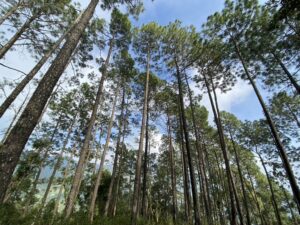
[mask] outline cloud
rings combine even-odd
[[[244,105],[248,100],[252,92],[252,88],[251,87],[246,81],[239,79],[238,80],[234,87],[229,91],[225,93],[223,93],[219,90],[216,91],[218,100],[219,107],[220,111],[226,111],[234,114],[235,112],[235,108],[238,106],[245,107],[245,105]],[[196,87],[196,86],[195,82],[191,83],[191,87],[195,94],[202,94],[203,96],[203,100],[202,98],[201,104],[205,106],[209,112],[209,121],[212,125],[213,121],[213,115],[209,98],[207,93],[202,93],[204,92],[199,89],[201,88]]]

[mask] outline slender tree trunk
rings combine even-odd
[[[182,83],[181,78],[180,70],[176,60],[175,58],[176,70],[176,74],[178,87],[180,107],[180,114],[182,121],[184,138],[185,140],[187,155],[188,163],[190,174],[191,185],[193,201],[195,225],[201,225],[199,210],[199,203],[197,191],[196,184],[195,174],[192,159],[191,148],[190,146],[188,130],[185,113],[183,97]]]
[[[5,140],[10,131],[15,123],[15,122],[22,110],[29,96],[29,93],[28,93],[22,103],[18,110],[15,114],[9,126],[6,131],[2,140],[1,143],[4,143]]]
[[[7,19],[16,12],[19,8],[21,4],[19,3],[18,3],[14,5],[9,9],[7,9],[9,10],[5,12],[5,14],[0,17],[0,24],[1,26],[6,19]]]
[[[80,152],[80,157],[78,162],[73,180],[72,186],[66,203],[65,212],[65,218],[68,219],[72,212],[77,195],[77,190],[79,190],[79,188],[82,178],[85,165],[85,162],[87,158],[88,152],[88,148],[91,138],[92,134],[92,130],[94,126],[96,119],[98,109],[101,102],[102,95],[103,91],[104,82],[106,79],[107,74],[107,70],[113,47],[113,38],[110,42],[110,45],[108,55],[105,62],[103,72],[102,70],[102,75],[100,80],[96,97],[93,107],[92,113],[88,126],[87,132],[85,136],[84,142]]]
[[[258,212],[260,217],[261,223],[261,225],[265,225],[269,224],[267,223],[266,222],[263,215],[262,214],[257,195],[254,185],[251,175],[247,166],[246,165],[246,169],[249,177],[251,188],[253,190],[249,190],[250,193],[254,192],[253,193],[254,201],[255,201]]]
[[[265,173],[268,181],[269,186],[271,193],[271,197],[273,204],[274,210],[276,217],[278,225],[282,225],[282,222],[280,214],[277,203],[275,196],[275,195],[271,179],[270,178],[268,171],[267,171],[265,163],[261,155],[259,154],[257,149],[256,148],[256,153],[259,157]]]
[[[144,155],[143,172],[143,176],[142,195],[142,208],[141,212],[143,217],[146,218],[147,216],[147,181],[148,163],[148,154],[149,136],[149,110],[147,110],[146,120],[146,124],[145,141],[145,150]],[[148,97],[147,104],[147,109],[149,109],[149,97],[150,91],[148,90],[149,91],[147,95]]]
[[[297,81],[293,76],[288,69],[280,59],[273,51],[272,54],[275,59],[279,64],[282,69],[286,75],[290,82],[296,90],[298,94],[299,96],[300,94],[300,86],[297,82]]]
[[[63,180],[59,190],[58,194],[56,198],[55,205],[53,212],[53,217],[52,221],[53,223],[54,216],[57,214],[61,197],[65,183],[66,183],[67,177],[69,173],[72,159],[75,154],[76,150],[76,145],[74,145],[73,150],[69,159],[63,173]]]
[[[148,105],[149,82],[150,74],[150,49],[148,49],[147,60],[146,79],[144,97],[143,111],[142,118],[141,130],[140,137],[139,146],[137,154],[136,165],[135,177],[134,188],[133,197],[132,208],[132,212],[131,219],[132,225],[136,225],[137,222],[140,196],[141,171],[142,160],[142,156],[144,144],[145,131],[146,125],[146,121],[148,109],[147,107]]]
[[[237,190],[235,183],[229,163],[229,158],[227,155],[228,163],[229,167],[228,168],[230,175],[230,180],[232,184],[232,189],[236,202],[236,206],[238,213],[240,221],[240,224],[243,225],[244,223],[243,218],[243,214],[240,205],[238,197]],[[228,156],[227,146],[226,145],[225,139],[224,132],[221,119],[218,103],[217,97],[214,84],[212,77],[210,77],[215,103],[216,110],[217,114],[217,118],[219,123],[220,133],[222,137],[225,148],[225,152]],[[225,165],[226,163],[226,158],[225,160]]]
[[[103,129],[101,129],[99,137],[99,142],[97,143],[96,144],[97,151],[96,149],[95,164],[93,169],[93,173],[91,174],[95,175],[97,170],[97,164],[100,157],[101,149],[101,144],[102,136],[104,132],[103,133]],[[96,140],[95,141],[96,143]]]
[[[284,194],[286,201],[287,204],[292,218],[294,225],[297,225],[298,224],[295,216],[294,213],[293,209],[290,203],[289,198],[285,189],[284,186],[281,186],[282,191]]]
[[[29,197],[27,201],[26,202],[24,209],[25,209],[25,213],[26,215],[29,210],[30,200],[34,194],[40,178],[41,173],[44,167],[44,165],[47,160],[49,155],[49,151],[51,150],[51,146],[50,146],[46,148],[41,160],[40,164],[33,183],[31,190],[29,193]],[[57,133],[58,129],[62,119],[62,115],[60,115],[53,131],[50,140],[50,144],[52,144],[56,133]]]
[[[289,105],[290,104],[286,104],[287,107],[289,111],[296,123],[298,127],[299,129],[300,127],[300,122],[297,117],[295,113],[293,111]]]
[[[124,133],[125,119],[124,111],[125,105],[125,97],[126,91],[123,83],[122,103],[121,104],[121,111],[118,128],[118,134],[114,160],[113,169],[111,180],[107,196],[107,200],[105,206],[104,215],[107,216],[109,212],[109,216],[110,215],[112,215],[111,205],[112,203],[112,198],[113,198],[112,194],[115,187],[115,183],[117,174],[117,170],[120,165],[118,165],[118,163],[120,155],[120,148],[122,148],[120,145],[122,134],[123,131]]]
[[[168,123],[167,121],[168,130],[169,148],[170,164],[172,189],[172,210],[173,222],[175,225],[177,218],[177,199],[176,180],[175,166],[174,155],[174,149],[172,143],[172,139],[171,124],[169,112],[168,112],[169,110],[167,108],[167,113]]]
[[[33,21],[38,18],[40,14],[39,13],[35,13],[37,14],[32,15],[22,26],[8,42],[1,48],[0,49],[0,59],[2,59],[9,50],[14,44],[21,36],[30,26]]]
[[[28,139],[36,125],[45,105],[64,70],[66,65],[69,61],[69,59],[77,45],[82,34],[93,14],[99,0],[92,0],[83,14],[80,20],[73,28],[64,45],[48,70],[40,82],[36,90],[33,94],[27,105],[16,124],[1,147],[0,148],[0,202],[2,202],[6,191],[10,182],[13,172],[18,162],[23,149]]]
[[[77,18],[73,24],[56,42],[51,48],[39,61],[34,67],[22,80],[5,100],[0,107],[0,119],[9,107],[15,100],[19,94],[23,91],[26,86],[34,77],[42,67],[47,61],[54,53],[59,47],[68,34],[72,29],[79,21],[82,15],[81,13]]]
[[[112,215],[113,216],[115,216],[116,212],[117,204],[120,188],[120,183],[123,166],[124,160],[123,152],[124,152],[125,145],[126,127],[126,119],[128,116],[128,111],[127,104],[129,103],[126,103],[126,111],[124,117],[123,126],[122,139],[121,143],[119,165],[116,181],[116,185],[115,190],[114,188],[115,193],[113,196],[111,205]],[[129,183],[131,183],[131,177],[130,175],[130,179]],[[131,196],[131,193],[129,193],[130,195],[128,196]],[[131,188],[130,191],[128,192],[131,192]],[[130,206],[130,203],[129,204]]]
[[[192,117],[193,127],[196,139],[196,146],[198,157],[199,162],[200,178],[201,186],[202,186],[205,211],[206,213],[207,223],[210,224],[212,223],[211,218],[211,211],[208,199],[208,191],[205,176],[204,164],[203,155],[203,149],[202,149],[198,139],[199,139],[200,136],[198,130],[196,126],[195,111],[193,102],[192,95],[188,80],[187,75],[188,74],[184,73],[185,79],[187,85],[188,93],[190,104],[192,115]]]
[[[246,219],[247,225],[251,225],[251,223],[249,209],[247,198],[246,192],[244,184],[244,178],[243,176],[241,167],[239,158],[236,147],[231,131],[229,131],[229,133],[230,137],[234,152],[237,165],[239,177],[240,179],[242,191],[243,197],[243,201],[246,213]]]
[[[279,152],[285,170],[291,186],[297,204],[300,205],[300,190],[295,177],[291,166],[285,149],[280,139],[279,135],[272,119],[267,108],[259,91],[256,85],[256,84],[248,70],[247,66],[236,42],[234,41],[236,52],[241,62],[244,69],[245,73],[253,88],[260,103],[271,131],[273,137],[277,148]],[[299,213],[300,215],[300,211],[299,209]]]
[[[211,93],[208,81],[205,74],[203,72],[203,76],[208,93],[210,101],[214,116],[216,125],[217,125],[218,135],[219,133],[220,143],[221,147],[226,168],[225,167],[226,171],[228,183],[229,192],[231,208],[231,217],[230,222],[231,220],[231,225],[237,225],[236,211],[235,198],[232,184],[233,184],[232,174],[231,171],[225,142],[223,134],[223,132],[216,109],[214,103]]]
[[[53,168],[53,170],[48,182],[46,189],[41,202],[41,209],[43,209],[47,200],[48,195],[52,184],[54,180],[56,173],[60,166],[61,162],[63,158],[63,154],[69,141],[73,128],[73,126],[76,120],[77,116],[78,115],[75,115],[72,122],[71,122],[70,126],[68,130],[67,136],[64,142],[60,153],[57,158],[57,160]]]
[[[94,189],[91,196],[91,201],[89,209],[89,218],[92,223],[94,218],[95,205],[99,187],[101,183],[101,180],[103,172],[104,163],[105,163],[106,154],[108,150],[111,137],[111,133],[113,125],[114,120],[114,116],[115,112],[116,104],[119,92],[119,83],[116,89],[113,103],[111,115],[108,128],[106,141],[101,158],[100,165],[97,174],[97,180],[96,178]]]

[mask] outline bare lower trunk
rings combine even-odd
[[[109,51],[106,60],[102,74],[102,76],[100,80],[95,102],[94,102],[92,114],[89,122],[87,132],[85,136],[84,142],[80,152],[80,157],[78,162],[73,180],[72,186],[66,203],[65,212],[65,219],[69,218],[72,212],[77,195],[81,182],[85,165],[85,162],[87,158],[88,150],[89,142],[90,144],[92,130],[94,126],[97,114],[98,109],[101,102],[104,83],[106,79],[107,74],[107,69],[112,51],[113,47],[113,40],[111,40],[110,45]]]
[[[176,75],[178,87],[180,108],[180,114],[182,121],[184,138],[185,140],[187,155],[189,169],[190,175],[192,193],[193,201],[194,215],[195,225],[201,225],[199,209],[199,203],[196,185],[197,185],[196,182],[194,168],[192,159],[191,148],[189,138],[188,128],[186,120],[184,104],[183,98],[183,94],[181,76],[179,67],[175,58],[176,70]]]
[[[258,152],[256,149],[256,152],[259,157],[265,173],[266,175],[269,186],[271,193],[271,197],[274,209],[274,210],[278,225],[282,225],[282,222],[279,210],[278,209],[277,201],[276,200],[274,191],[271,179],[270,178],[269,174],[266,168],[265,163],[262,157]]]
[[[13,172],[19,160],[19,158],[28,139],[36,125],[41,114],[52,92],[63,72],[67,63],[78,43],[82,34],[93,14],[99,0],[92,0],[83,14],[79,22],[75,25],[67,39],[66,42],[60,51],[50,67],[40,82],[37,88],[13,129],[11,131],[3,144],[0,148],[0,202],[2,202],[6,191],[10,182]]]
[[[257,87],[256,84],[248,70],[248,68],[245,61],[241,54],[241,53],[237,44],[234,39],[234,44],[236,52],[241,62],[244,69],[245,73],[253,88],[262,108],[264,113],[272,135],[277,148],[279,153],[285,170],[291,186],[297,205],[300,205],[300,190],[295,177],[291,166],[285,149],[281,141],[278,133],[270,114]],[[300,214],[300,209],[299,212]]]
[[[177,215],[177,199],[176,180],[175,168],[174,155],[174,150],[172,142],[171,123],[169,114],[167,114],[168,120],[167,124],[168,126],[168,131],[169,147],[170,165],[171,174],[172,192],[172,211],[173,221],[174,225],[176,223]]]
[[[196,140],[196,146],[198,157],[199,163],[200,179],[201,177],[200,182],[202,187],[204,204],[206,216],[207,223],[210,224],[212,223],[211,218],[211,209],[210,209],[207,185],[205,177],[204,163],[203,156],[203,150],[199,142],[199,138],[200,136],[198,130],[196,126],[195,112],[194,107],[192,96],[188,80],[187,75],[188,74],[184,73],[185,79],[187,85],[188,93],[190,104],[192,115],[193,129],[195,134]]]
[[[125,120],[124,110],[125,106],[125,98],[126,90],[124,84],[123,85],[123,90],[121,108],[121,116],[119,120],[119,126],[118,135],[115,153],[114,163],[113,168],[112,177],[109,188],[107,197],[107,201],[106,201],[104,214],[105,216],[109,215],[107,214],[112,215],[112,211],[113,211],[111,207],[112,203],[113,196],[112,196],[114,188],[115,188],[115,182],[117,178],[117,169],[119,169],[120,165],[120,163],[118,166],[118,163],[120,155],[120,149],[124,146],[120,146],[121,144],[122,131],[123,132],[124,132],[125,124],[126,124],[124,120]]]
[[[248,191],[252,194],[253,192],[253,197],[256,204],[257,209],[260,217],[261,223],[263,225],[267,225],[266,221],[265,220],[263,215],[262,214],[260,205],[258,199],[254,185],[252,178],[249,171],[248,167],[246,167],[247,172],[249,177],[251,188],[251,189],[253,189]]]
[[[186,221],[191,221],[191,206],[190,187],[190,183],[188,174],[187,157],[186,153],[185,144],[183,137],[183,131],[182,120],[179,114],[179,127],[180,145],[181,151],[183,172],[184,190],[184,195],[185,213]]]
[[[146,79],[144,97],[143,111],[142,116],[142,120],[140,136],[139,146],[137,154],[136,165],[135,177],[134,188],[132,206],[131,225],[136,225],[137,222],[140,197],[140,192],[141,174],[142,156],[144,144],[145,131],[146,125],[146,119],[148,110],[147,105],[148,107],[148,96],[149,88],[150,68],[150,49],[148,49],[147,60],[147,66]]]
[[[0,58],[1,60],[10,49],[14,44],[21,36],[30,26],[33,21],[39,17],[39,13],[35,13],[37,14],[31,16],[23,25],[15,34],[0,50]]]
[[[247,225],[251,225],[250,215],[249,212],[249,208],[247,198],[246,192],[244,184],[244,178],[243,176],[241,167],[239,158],[236,147],[235,143],[232,136],[231,131],[229,133],[230,137],[234,152],[237,165],[238,171],[239,176],[241,184],[243,196],[243,201],[246,212],[246,217]]]
[[[61,186],[60,184],[60,188],[58,194],[56,198],[55,205],[53,212],[53,218],[54,220],[54,216],[57,214],[61,197],[64,187],[65,184],[70,170],[71,162],[76,151],[76,144],[73,148],[73,150],[69,159],[68,160],[68,161],[63,173],[63,180]]]
[[[147,217],[147,181],[148,163],[148,154],[149,136],[149,109],[147,112],[146,127],[145,142],[145,146],[144,160],[143,167],[143,184],[142,189],[143,187],[142,194],[142,208],[141,212],[143,217]],[[147,104],[148,104],[147,108],[149,108],[149,100],[148,98]],[[149,92],[148,95],[149,97]]]
[[[73,126],[76,120],[76,117],[78,116],[75,116],[72,121],[70,126],[68,130],[67,136],[64,142],[60,153],[57,158],[57,160],[53,168],[53,170],[48,182],[46,189],[41,202],[41,210],[43,209],[45,204],[47,200],[48,195],[52,184],[54,180],[56,173],[59,168],[60,165],[63,158],[63,154],[69,141],[70,136],[73,129]]]
[[[214,115],[215,123],[216,123],[220,141],[220,143],[223,155],[227,177],[229,192],[230,201],[231,207],[231,217],[230,222],[231,220],[231,225],[237,225],[237,217],[236,219],[237,214],[236,211],[235,198],[232,187],[233,182],[232,181],[232,175],[230,167],[228,155],[226,146],[222,130],[222,128],[220,125],[219,117],[218,116],[211,93],[208,81],[205,74],[203,74],[204,79],[205,83],[208,93],[212,109]]]
[[[106,141],[101,158],[100,165],[97,174],[97,180],[96,178],[94,189],[91,196],[91,201],[89,209],[89,218],[91,222],[93,222],[95,207],[96,200],[98,192],[99,187],[101,183],[101,180],[103,172],[103,168],[105,160],[106,154],[108,150],[111,137],[111,131],[113,126],[114,118],[115,111],[118,94],[118,88],[117,86],[113,104],[111,115],[108,128]]]

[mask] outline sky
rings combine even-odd
[[[144,0],[145,11],[140,16],[138,21],[133,21],[134,25],[139,26],[149,22],[154,21],[161,25],[165,25],[177,19],[182,21],[183,25],[194,25],[199,30],[200,30],[207,17],[217,11],[219,11],[223,8],[224,0],[171,0]],[[220,109],[233,113],[239,118],[243,120],[245,119],[252,120],[262,117],[262,111],[251,87],[245,81],[239,80],[237,84],[228,92],[226,94],[217,92],[219,101]],[[13,51],[8,53],[5,59],[0,62],[6,65],[15,67],[25,72],[29,72],[36,62],[28,54],[25,49],[24,51]],[[0,82],[5,78],[9,80],[15,79],[21,75],[5,68],[0,65]],[[5,130],[11,120],[13,115],[12,110],[0,120],[0,130]],[[98,5],[95,17],[109,19],[110,17],[109,12],[103,12]],[[205,93],[201,102],[209,110],[210,114],[209,120],[212,124],[212,115],[207,95]],[[82,9],[86,7],[89,1],[87,0],[78,0],[82,6]],[[192,85],[195,93],[200,94],[204,94],[194,85]],[[18,104],[24,99],[27,93],[25,92],[18,100]],[[157,134],[156,140],[160,138],[160,134]],[[0,98],[0,102],[2,102],[4,98]],[[266,92],[262,91],[263,95]]]

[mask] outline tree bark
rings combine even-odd
[[[175,166],[174,155],[174,150],[172,142],[172,138],[171,125],[170,116],[167,108],[167,113],[168,123],[167,121],[168,130],[169,148],[170,164],[172,189],[172,210],[173,222],[175,225],[177,218],[177,199],[176,180]]]
[[[179,67],[177,63],[177,60],[175,58],[176,70],[176,74],[178,89],[179,94],[180,112],[181,120],[182,118],[183,131],[186,147],[188,163],[190,174],[191,185],[193,201],[195,225],[201,225],[199,210],[199,203],[197,191],[196,186],[196,182],[194,169],[192,159],[191,149],[190,144],[188,130],[185,113],[183,98],[183,94],[181,76]]]
[[[35,193],[36,188],[41,174],[42,170],[44,167],[44,165],[48,158],[49,152],[51,148],[51,146],[50,146],[46,148],[40,163],[38,169],[38,170],[35,177],[31,190],[29,193],[29,198],[28,198],[24,207],[26,215],[29,210],[30,200]],[[53,141],[56,133],[57,133],[60,123],[61,123],[62,115],[60,115],[53,131],[50,139],[50,143],[51,145]]]
[[[272,53],[272,54],[275,59],[279,64],[282,69],[286,75],[290,82],[296,90],[298,94],[299,96],[300,94],[300,86],[297,82],[297,81],[293,76],[288,69],[280,59],[275,53]]]
[[[53,170],[48,182],[46,189],[41,202],[41,210],[43,209],[47,200],[48,195],[52,184],[54,180],[56,173],[59,168],[60,165],[63,158],[63,154],[69,141],[69,139],[71,135],[73,128],[73,126],[76,120],[77,115],[75,115],[72,121],[68,130],[67,136],[64,142],[61,150],[59,156],[58,154],[57,160],[53,168]]]
[[[272,203],[273,203],[274,210],[276,217],[278,225],[282,225],[282,222],[279,210],[278,209],[277,201],[276,200],[274,191],[271,179],[270,178],[268,171],[267,171],[265,163],[262,157],[256,148],[256,153],[259,157],[265,173],[266,175],[270,190],[271,194]]]
[[[14,126],[16,120],[21,112],[29,96],[29,91],[28,93],[20,106],[18,110],[15,114],[9,126],[6,131],[2,140],[1,143],[5,143],[4,142],[6,139],[10,131],[13,127],[13,124]]]
[[[36,125],[46,103],[65,68],[65,66],[69,61],[69,59],[79,40],[82,34],[93,14],[99,0],[92,0],[83,14],[79,22],[75,25],[62,48],[39,84],[36,90],[33,94],[27,105],[16,124],[1,147],[0,148],[0,202],[2,202],[13,173],[23,149],[28,139]]]
[[[232,173],[230,167],[228,155],[226,146],[223,134],[223,130],[221,126],[217,111],[216,110],[213,99],[211,93],[208,81],[206,76],[203,72],[203,76],[207,90],[213,113],[219,136],[220,142],[221,147],[225,164],[228,184],[230,201],[231,207],[231,215],[230,222],[231,220],[231,225],[237,225],[237,217],[236,219],[237,214],[236,211],[235,198],[232,185],[233,184]]]
[[[117,141],[114,160],[112,176],[108,192],[107,196],[107,200],[105,206],[104,214],[106,217],[109,213],[110,217],[112,214],[112,208],[111,210],[112,200],[113,196],[112,196],[114,188],[115,188],[115,183],[117,174],[117,170],[120,165],[118,165],[119,158],[120,154],[120,146],[121,142],[122,132],[124,132],[125,123],[124,107],[125,109],[125,99],[126,91],[123,83],[123,90],[121,108],[121,112],[119,122],[119,127]]]
[[[274,139],[275,143],[280,155],[285,170],[291,186],[295,199],[297,204],[300,205],[300,190],[295,177],[291,166],[285,149],[280,139],[279,135],[272,119],[268,110],[258,89],[255,82],[249,72],[246,64],[237,44],[234,39],[234,44],[236,52],[240,61],[241,61],[243,67],[246,75],[252,86],[259,101],[264,113],[272,135]],[[299,209],[299,213],[300,215],[300,211]]]
[[[144,144],[145,131],[146,125],[146,120],[148,109],[147,107],[148,105],[149,81],[150,75],[150,49],[148,49],[147,58],[146,80],[145,86],[144,99],[143,109],[142,120],[140,136],[139,146],[137,154],[135,175],[134,188],[133,196],[132,209],[131,221],[132,225],[136,225],[137,222],[140,196],[141,170],[142,160],[142,156]]]
[[[59,204],[62,192],[67,179],[68,174],[70,170],[71,162],[76,151],[76,145],[74,145],[73,150],[69,159],[68,160],[67,164],[64,170],[63,181],[61,185],[60,184],[60,188],[58,194],[56,198],[55,205],[53,212],[53,217],[52,222],[54,218],[54,217],[57,213],[58,212]]]
[[[30,26],[33,21],[38,18],[40,14],[39,13],[35,13],[37,14],[32,15],[22,26],[8,42],[1,48],[0,49],[0,58],[1,60],[10,49],[14,44],[21,36]]]
[[[65,211],[65,215],[66,219],[69,218],[72,212],[77,195],[77,190],[79,190],[79,188],[82,178],[85,165],[85,162],[87,158],[88,152],[88,148],[91,138],[92,134],[92,130],[94,126],[96,119],[98,109],[102,99],[104,82],[106,80],[107,74],[107,70],[113,47],[113,39],[111,39],[110,44],[108,55],[105,62],[104,67],[101,78],[99,84],[98,89],[93,107],[92,113],[88,126],[87,132],[85,136],[84,142],[80,152],[80,157],[78,162],[73,180],[72,186],[66,204]]]
[[[92,223],[94,218],[95,205],[99,187],[101,183],[101,180],[103,172],[103,167],[105,162],[106,154],[108,150],[111,137],[111,133],[113,125],[115,112],[116,104],[119,92],[119,83],[116,89],[113,103],[111,115],[108,128],[106,141],[101,158],[100,164],[99,168],[97,172],[97,180],[96,178],[94,189],[91,196],[91,201],[89,209],[89,218]]]
[[[242,191],[243,197],[243,201],[246,212],[246,219],[247,225],[251,225],[251,223],[249,209],[247,198],[246,192],[244,184],[244,178],[243,176],[241,167],[239,158],[236,147],[231,131],[229,131],[229,134],[233,148],[237,165],[239,177],[240,179]]]
[[[143,217],[146,218],[147,216],[147,181],[148,163],[148,154],[149,136],[149,110],[147,110],[146,126],[145,139],[145,149],[144,156],[143,169],[143,173],[142,198],[142,208],[141,212]],[[149,109],[149,97],[150,91],[148,90],[149,91],[147,95],[148,96],[147,105],[147,109]]]
[[[251,194],[252,192],[253,190],[254,195],[253,193],[254,196],[253,197],[256,204],[257,209],[260,217],[261,223],[262,225],[266,225],[269,223],[266,223],[266,222],[263,215],[262,216],[261,208],[259,204],[257,195],[254,185],[252,178],[249,171],[248,167],[246,165],[246,169],[249,177],[250,183],[252,190],[251,192],[251,190],[249,190]]]
[[[185,79],[187,86],[188,93],[190,104],[191,111],[192,115],[193,129],[195,134],[196,142],[196,147],[198,156],[199,164],[200,176],[200,180],[203,192],[204,205],[205,209],[207,222],[208,224],[212,224],[211,217],[211,211],[209,201],[207,185],[205,177],[206,177],[205,172],[204,166],[204,162],[203,157],[204,159],[203,149],[202,149],[198,139],[199,139],[200,136],[197,128],[196,125],[195,111],[193,102],[192,95],[188,80],[187,75],[188,74],[184,73]]]

